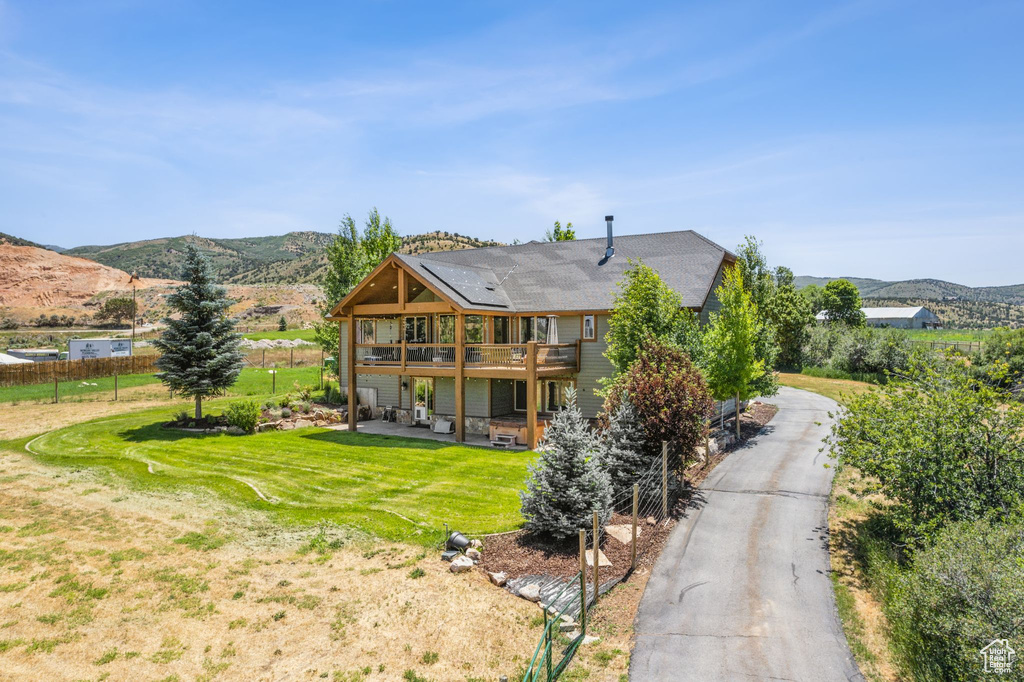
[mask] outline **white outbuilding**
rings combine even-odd
[[[941,328],[941,321],[936,314],[924,307],[918,306],[916,307],[894,307],[860,308],[865,316],[867,325],[877,327],[890,327],[908,329]],[[824,311],[817,314],[818,321],[823,321],[827,319]]]

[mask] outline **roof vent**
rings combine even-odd
[[[607,228],[607,245],[604,257],[599,263],[599,265],[603,265],[609,261],[615,254],[613,242],[613,225],[614,216],[609,215],[605,217]]]

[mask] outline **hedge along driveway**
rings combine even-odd
[[[251,508],[269,511],[287,522],[307,524],[325,519],[390,539],[430,544],[440,539],[443,522],[465,533],[478,534],[516,529],[521,523],[519,496],[533,453],[499,451],[409,438],[360,434],[317,428],[267,432],[252,435],[198,434],[162,428],[161,423],[169,419],[172,411],[162,409],[97,420],[57,430],[28,441],[10,441],[7,447],[23,445],[40,461],[54,465],[101,467],[140,487],[172,489],[195,486]]]

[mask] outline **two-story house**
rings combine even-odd
[[[534,448],[551,413],[561,408],[568,385],[577,387],[579,408],[588,419],[597,416],[602,404],[595,390],[613,370],[604,353],[609,314],[629,261],[643,260],[704,320],[718,305],[714,292],[722,280],[724,269],[735,263],[735,255],[691,230],[621,236],[612,241],[610,219],[607,238],[560,242],[533,242],[517,245],[431,253],[421,256],[393,253],[333,308],[330,318],[340,325],[339,366],[341,385],[347,387],[350,429],[356,429],[357,388],[375,388],[377,406],[395,408],[402,424],[431,423],[442,417],[454,423],[456,441],[463,442],[466,433],[513,432],[525,446]]]

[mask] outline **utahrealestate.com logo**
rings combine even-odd
[[[980,651],[984,664],[984,672],[989,673],[1003,674],[1011,672],[1016,656],[1016,652],[1011,648],[1008,639],[995,639]]]

